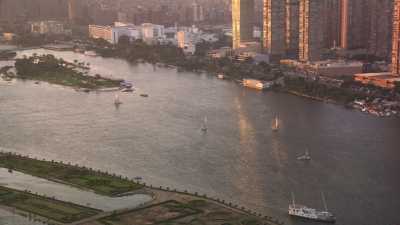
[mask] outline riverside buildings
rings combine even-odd
[[[89,37],[96,39],[103,39],[113,44],[117,44],[119,40],[122,36],[127,36],[131,40],[141,39],[148,43],[154,43],[160,40],[160,39],[164,39],[164,27],[160,25],[156,25],[148,23],[143,24],[140,26],[136,26],[132,24],[128,24],[117,23],[113,26],[89,25]]]
[[[241,47],[242,43],[249,42],[253,41],[254,14],[254,0],[232,0],[232,28],[233,50],[237,49]]]
[[[379,87],[384,88],[390,89],[395,87],[396,83],[400,82],[400,0],[394,0],[393,8],[392,29],[392,53],[391,58],[392,64],[392,68],[391,72],[377,73],[363,73],[355,75],[355,80],[364,84],[372,84]]]
[[[393,27],[392,54],[392,73],[398,76],[400,76],[400,0],[395,0],[394,6],[393,23]]]

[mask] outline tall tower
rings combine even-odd
[[[340,44],[341,48],[346,49],[348,49],[348,39],[349,33],[348,35],[349,25],[349,0],[341,0],[340,4],[341,18],[341,23],[340,40]]]
[[[390,47],[392,38],[392,34],[391,30],[393,22],[393,0],[370,0],[369,3],[370,26],[369,30],[368,51],[369,54],[388,59],[390,56]]]
[[[323,15],[327,15],[325,17],[326,21],[324,21],[325,25],[324,38],[324,48],[330,48],[337,47],[340,42],[340,13],[339,0],[326,0],[324,8]]]
[[[298,53],[299,43],[299,0],[284,0],[286,1],[285,12],[286,13],[285,18],[285,46],[287,55],[290,57],[294,55],[297,57]]]
[[[232,0],[232,27],[233,45],[233,49],[238,49],[242,42],[251,41],[253,40],[254,13],[254,0]]]
[[[394,3],[393,22],[392,51],[392,73],[398,76],[400,76],[400,0],[395,0]]]
[[[368,47],[371,14],[370,10],[371,6],[371,0],[340,0],[341,27],[340,32],[340,46],[344,49],[349,49],[364,48],[364,49]]]
[[[68,18],[71,23],[75,23],[77,18],[77,10],[76,12],[78,5],[77,7],[78,2],[77,1],[79,0],[69,0],[68,3]]]
[[[270,54],[272,59],[278,59],[285,55],[285,1],[279,0],[264,0],[263,25],[263,45],[266,49],[267,53]]]
[[[321,53],[323,45],[323,30],[324,25],[321,13],[325,4],[325,0],[300,0],[299,15],[299,60],[304,62],[320,60]]]

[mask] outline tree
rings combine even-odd
[[[130,38],[126,35],[121,35],[123,36],[119,37],[118,42],[118,46],[121,47],[126,47],[130,45]]]
[[[395,86],[394,90],[399,94],[400,94],[400,83],[398,80],[396,83],[395,81]]]

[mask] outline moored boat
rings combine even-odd
[[[292,194],[292,202],[289,206],[288,212],[290,216],[317,221],[333,223],[337,221],[334,215],[328,211],[325,200],[324,196],[322,193],[323,203],[324,201],[325,210],[319,210],[307,207],[308,206],[300,205],[295,203],[295,199],[293,193]]]

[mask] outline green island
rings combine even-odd
[[[89,67],[82,63],[75,62],[73,63],[67,62],[62,59],[58,59],[52,55],[48,54],[49,55],[35,55],[18,59],[16,59],[15,66],[16,72],[17,70],[16,78],[27,79],[31,80],[48,82],[49,83],[78,88],[95,89],[119,87],[121,80],[116,80],[99,76],[101,75],[91,76],[88,74]]]
[[[0,186],[0,208],[9,207],[45,218],[44,223],[52,225],[73,224],[78,225],[120,225],[143,224],[154,225],[158,224],[165,225],[283,225],[283,223],[268,216],[264,216],[260,214],[229,202],[197,193],[190,193],[186,190],[180,191],[166,187],[154,187],[150,185],[140,184],[132,180],[75,165],[69,165],[59,162],[40,160],[9,153],[1,152],[0,157],[0,168],[6,168],[11,174],[14,170],[30,175],[43,178],[66,185],[70,185],[85,190],[90,190],[101,195],[115,197],[128,195],[143,194],[151,196],[152,200],[137,207],[127,208],[106,212],[94,209],[33,194],[27,191],[19,191]]]
[[[15,208],[26,212],[31,213],[59,222],[65,223],[69,223],[91,217],[101,212],[100,210],[90,208],[49,198],[32,194],[28,192],[24,192],[0,186],[0,205],[4,205],[6,206]]]

